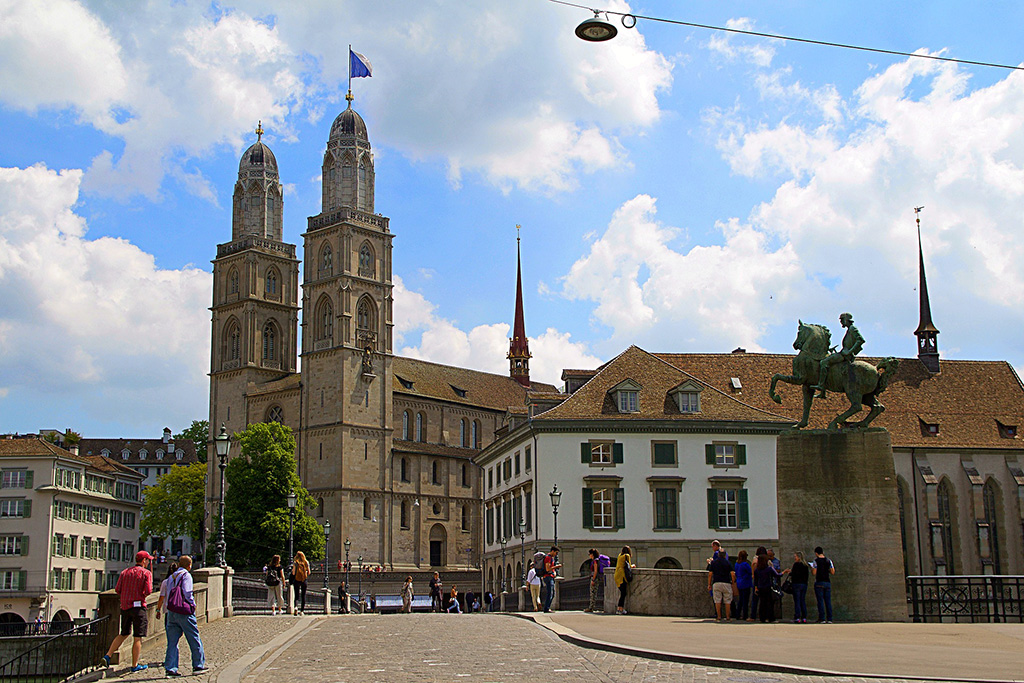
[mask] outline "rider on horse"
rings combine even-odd
[[[812,388],[821,391],[815,398],[826,398],[826,392],[825,388],[829,367],[838,362],[852,363],[855,357],[861,350],[865,344],[865,340],[853,323],[853,316],[847,312],[841,314],[839,318],[840,324],[847,329],[843,341],[841,349],[827,356],[820,361],[819,384]]]

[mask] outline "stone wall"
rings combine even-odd
[[[625,606],[628,613],[647,615],[699,617],[714,617],[715,611],[712,599],[707,589],[707,571],[635,568],[633,581],[629,585]],[[615,613],[620,590],[613,582],[614,566],[605,571],[605,596],[604,613]]]

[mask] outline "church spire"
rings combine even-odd
[[[925,207],[915,207],[919,247],[919,298],[920,317],[919,324],[915,332],[918,342],[918,357],[931,373],[939,373],[939,355],[937,345],[937,336],[940,332],[934,325],[932,321],[926,278],[920,227],[920,212]]]
[[[512,338],[510,340],[510,349],[507,357],[510,362],[510,376],[526,388],[530,387],[529,366],[531,355],[528,348],[528,340],[525,333],[525,327],[522,290],[520,239],[518,233],[520,226],[516,224],[517,232],[517,275],[515,312]]]

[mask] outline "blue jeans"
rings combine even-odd
[[[807,614],[806,602],[807,584],[802,584],[792,583],[794,606],[794,620],[806,620]]]
[[[818,616],[818,621],[833,621],[831,598],[831,582],[815,582],[814,587],[817,604]]]
[[[545,593],[543,609],[544,612],[549,612],[554,597],[555,585],[555,580],[553,576],[547,575],[542,578],[545,589]]]
[[[205,667],[205,655],[195,617],[191,615],[184,615],[167,611],[165,625],[167,644],[164,667],[168,671],[178,671],[179,652],[178,645],[180,638],[184,635],[191,651],[191,660],[193,669]]]

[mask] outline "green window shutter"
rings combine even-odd
[[[624,488],[616,488],[613,495],[614,507],[614,518],[613,522],[614,528],[619,529],[625,528],[625,519]]]
[[[582,442],[581,445],[581,463],[585,464],[589,464],[592,462],[591,447],[588,442]]]
[[[27,499],[24,503],[24,511],[23,518],[30,518],[31,516],[32,501]]]
[[[21,545],[20,552],[21,556],[27,556],[29,551],[29,543],[30,539],[28,535],[21,536]]]
[[[34,471],[28,470],[26,475],[25,488],[28,489],[33,489]]]
[[[705,444],[706,464],[709,465],[715,465],[715,448],[713,444]]]
[[[27,570],[22,570],[18,572],[18,590],[27,590]]]
[[[748,491],[745,489],[740,489],[737,493],[737,503],[740,528],[747,529],[750,527],[749,518],[749,514]]]
[[[613,443],[612,447],[613,451],[613,464],[623,464],[623,444],[619,443]]]
[[[675,445],[668,443],[656,443],[654,446],[654,464],[659,465],[672,465],[676,464],[675,455]]]
[[[736,453],[736,465],[746,465],[746,445],[738,445],[735,447]]]
[[[584,528],[591,529],[593,528],[593,491],[589,488],[582,488],[582,515]]]
[[[718,503],[717,490],[710,487],[707,491],[708,521],[708,525],[710,529],[718,529]]]

